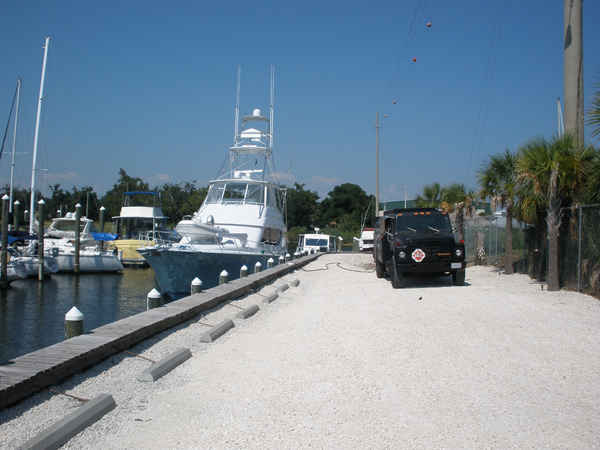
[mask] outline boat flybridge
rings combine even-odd
[[[262,116],[260,110],[255,109],[252,114],[241,117],[241,129],[238,129],[239,105],[239,89],[237,102],[234,142],[216,178],[209,183],[209,191],[198,211],[180,221],[176,227],[177,233],[182,236],[178,243],[166,243],[138,250],[153,268],[161,289],[172,298],[189,295],[191,281],[198,277],[206,288],[217,286],[221,271],[226,270],[231,280],[239,277],[242,266],[246,266],[251,274],[257,262],[264,268],[271,257],[275,260],[287,253],[285,234],[286,230],[282,215],[284,198],[283,192],[276,179],[272,148],[273,142],[273,76],[272,72],[271,105],[269,118]]]

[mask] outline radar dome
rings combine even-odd
[[[256,116],[260,116],[260,109],[256,109],[253,111],[253,115]]]

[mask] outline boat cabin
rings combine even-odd
[[[121,210],[119,216],[113,217],[113,232],[119,235],[121,239],[138,239],[142,234],[154,236],[164,239],[169,239],[173,237],[173,231],[167,228],[167,219],[164,215],[161,208],[161,197],[160,193],[152,192],[127,192],[123,194],[123,201]]]
[[[335,236],[322,234],[306,234],[302,235],[299,235],[298,251],[302,253],[306,251],[311,252],[338,252],[339,250],[337,242],[339,238]]]

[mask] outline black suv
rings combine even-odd
[[[452,275],[454,285],[463,286],[465,279],[465,270],[466,266],[464,242],[458,240],[452,226],[448,214],[433,208],[416,208],[412,209],[398,209],[391,211],[385,211],[383,216],[378,218],[375,227],[374,257],[377,277],[382,278],[389,274],[394,288],[402,287],[404,275],[411,274]]]

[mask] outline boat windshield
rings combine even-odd
[[[76,220],[58,220],[54,221],[48,231],[52,231],[52,230],[64,232],[74,232],[76,228]],[[88,222],[86,221],[80,221],[80,231],[83,232]],[[89,229],[90,232],[98,232],[98,231],[92,222],[91,224],[90,222]]]
[[[220,183],[211,185],[204,204],[218,204],[222,203],[227,204],[231,203],[258,204],[263,203],[264,191],[264,185],[258,184],[239,182],[229,182],[225,183]]]
[[[434,231],[451,231],[451,226],[447,215],[412,215],[408,216],[398,216],[396,222],[396,233],[412,233],[425,231],[429,232]]]
[[[328,239],[326,238],[306,238],[305,246],[310,246],[327,247],[328,245]]]

